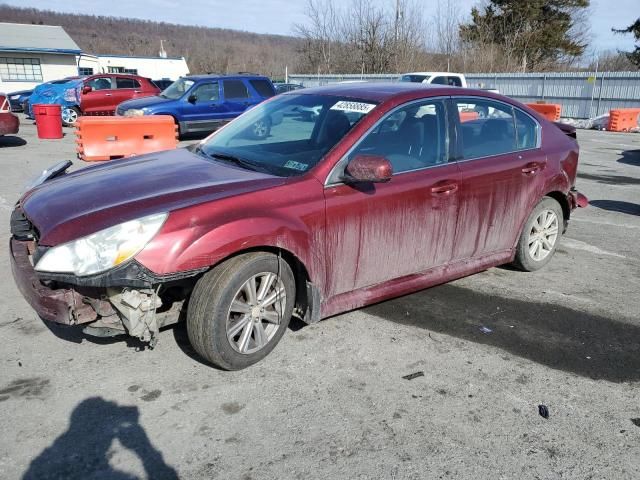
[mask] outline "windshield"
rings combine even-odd
[[[248,111],[207,139],[196,151],[214,159],[233,162],[246,168],[281,176],[294,176],[303,174],[315,166],[353,127],[357,123],[376,106],[375,102],[342,97],[318,95],[297,95],[287,94],[257,106]]]
[[[180,78],[174,82],[161,92],[160,96],[170,99],[179,99],[193,86],[194,82],[193,80],[184,78]]]

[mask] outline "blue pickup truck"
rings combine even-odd
[[[238,116],[247,109],[275,95],[275,89],[269,78],[251,74],[215,75],[210,74],[181,77],[158,95],[123,102],[116,108],[116,115],[127,116],[152,115],[170,115],[175,119],[180,135],[195,132],[210,132]],[[254,124],[252,133],[255,138],[266,138],[271,130],[270,118]]]

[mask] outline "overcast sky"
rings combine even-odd
[[[292,34],[292,24],[305,22],[305,0],[190,0],[186,1],[166,0],[145,0],[134,2],[126,2],[126,8],[115,8],[120,2],[98,0],[0,0],[0,2],[22,7],[31,7],[76,13],[124,16],[175,23],[246,30],[261,33]],[[622,28],[629,25],[640,16],[640,0],[592,0],[590,19],[593,40],[589,51],[613,50],[617,49],[630,50],[633,45],[632,35],[614,35],[611,31],[612,27]],[[466,14],[479,0],[458,0],[460,10]],[[438,0],[418,0],[423,2],[427,15],[435,10]],[[370,0],[380,4],[394,4],[393,0]]]

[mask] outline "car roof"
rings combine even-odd
[[[442,95],[460,95],[461,92],[473,93],[481,93],[481,91],[472,91],[458,87],[451,87],[444,85],[436,85],[419,83],[401,82],[367,82],[363,83],[337,83],[319,87],[312,87],[285,93],[282,95],[325,95],[349,97],[378,102],[382,102],[397,97],[405,96],[419,98],[422,96],[427,97]]]
[[[235,74],[205,74],[187,75],[183,77],[191,80],[198,81],[210,79],[217,79],[221,78],[228,79],[239,79],[243,78],[252,79],[267,79],[269,78],[263,75],[253,74],[248,74],[239,73]]]
[[[399,103],[425,98],[450,96],[455,97],[481,97],[500,101],[521,106],[518,101],[490,91],[444,85],[407,82],[368,82],[366,83],[335,83],[320,87],[305,88],[280,94],[281,96],[294,95],[313,95],[338,96],[380,103],[386,102]]]

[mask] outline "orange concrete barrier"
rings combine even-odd
[[[460,122],[462,123],[470,121],[477,120],[479,117],[479,113],[475,111],[460,111],[459,114]]]
[[[542,114],[546,118],[551,121],[557,121],[561,118],[561,114],[562,106],[559,104],[535,103],[527,103],[526,105],[537,112]]]
[[[638,117],[640,114],[640,108],[627,108],[625,109],[618,109],[610,110],[609,122],[608,129],[609,131],[622,132],[631,130],[633,128],[638,128]]]
[[[177,130],[173,117],[164,115],[156,116],[122,117],[106,117],[98,116],[82,117],[77,121],[76,138],[78,157],[83,160],[89,162],[98,161],[105,161],[165,150],[175,149],[178,143]]]

